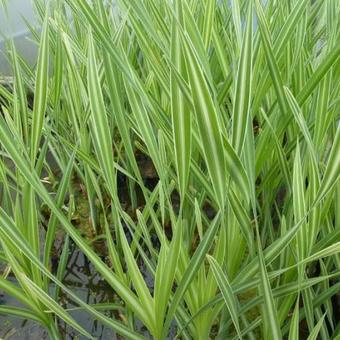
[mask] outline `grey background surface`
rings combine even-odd
[[[33,26],[39,28],[33,9],[32,4],[30,0],[9,0],[7,3],[7,13],[0,4],[0,76],[11,76],[11,68],[7,61],[6,54],[6,39],[13,39],[17,50],[32,66],[35,62],[37,50],[35,43],[30,38],[30,32],[25,23],[24,18]]]

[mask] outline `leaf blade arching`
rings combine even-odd
[[[204,45],[206,50],[208,49],[212,35],[212,31],[213,29],[215,12],[216,12],[215,8],[216,4],[216,0],[208,0],[207,2],[206,0],[206,5],[205,10],[206,8],[206,13],[204,21],[203,28],[202,36]]]
[[[164,238],[161,251],[159,261],[157,265],[155,280],[155,289],[154,293],[155,307],[156,318],[158,321],[158,326],[162,325],[163,327],[164,317],[166,314],[166,310],[169,300],[176,273],[178,260],[180,256],[182,243],[182,226],[179,220],[174,232],[174,236],[170,244],[166,250],[165,248],[167,247],[165,238]]]
[[[242,338],[241,333],[239,322],[239,309],[238,302],[232,290],[232,288],[227,277],[223,272],[219,264],[213,257],[208,255],[208,259],[212,269],[215,278],[217,282],[223,297],[228,309],[233,321],[235,328],[240,339]]]
[[[283,115],[286,115],[289,111],[287,101],[283,89],[283,81],[273,49],[271,42],[271,37],[264,11],[261,4],[259,0],[255,0],[256,10],[259,21],[259,28],[267,62],[269,70],[272,80],[273,84],[276,94],[280,109]]]
[[[179,180],[179,186],[182,202],[184,199],[185,193],[187,186],[189,177],[191,150],[191,113],[185,102],[185,100],[173,69],[171,69],[171,113],[172,115],[175,157],[176,166]],[[180,38],[180,34],[177,21],[173,17],[171,40],[171,57],[173,64],[177,69],[180,74],[185,75],[185,66],[184,62],[183,49]],[[184,24],[183,17],[183,12],[181,0],[176,0],[176,13],[181,23]]]
[[[94,146],[98,155],[99,161],[101,164],[104,175],[109,186],[110,192],[113,199],[116,197],[116,185],[112,145],[112,138],[110,133],[108,120],[106,115],[106,111],[97,68],[94,45],[92,36],[90,33],[89,44],[88,67],[88,83],[89,99],[91,111],[91,130],[93,134]]]
[[[277,310],[273,296],[267,271],[265,264],[262,250],[260,245],[259,238],[259,233],[257,233],[258,241],[258,258],[260,269],[261,292],[264,297],[264,304],[263,313],[265,316],[266,329],[270,334],[273,339],[278,340],[282,339],[281,331],[278,320]]]
[[[49,34],[48,11],[46,11],[46,16],[44,20],[44,24],[42,30],[42,34],[41,41],[39,49],[38,64],[37,69],[33,109],[32,119],[31,138],[31,146],[30,155],[32,164],[34,164],[35,160],[38,150],[42,131],[45,112],[47,107],[48,85],[49,72],[48,68],[49,60],[49,46],[48,42]]]
[[[140,303],[144,308],[145,316],[144,321],[147,325],[150,331],[156,332],[155,316],[154,311],[154,300],[151,295],[138,266],[128,243],[122,227],[121,223],[119,223],[120,238],[126,261],[130,277],[133,284],[137,292],[138,298],[140,299]]]
[[[252,1],[249,2],[246,26],[241,50],[241,54],[238,67],[236,84],[232,118],[232,145],[239,156],[242,151],[246,133],[246,125],[247,127],[250,109],[252,82],[252,61],[253,57],[252,46],[252,28],[253,24]]]
[[[297,144],[296,153],[294,161],[292,190],[293,198],[293,206],[294,218],[295,224],[302,220],[306,213],[306,206],[304,192],[304,182],[303,171],[301,163],[302,161],[300,155],[300,147],[298,142]],[[307,240],[307,233],[306,224],[304,223],[300,229],[297,234],[297,248],[298,258],[300,262],[306,254]]]
[[[37,298],[39,300],[43,303],[60,318],[70,325],[75,329],[85,336],[90,339],[95,339],[91,335],[80,326],[64,309],[45,292],[43,290],[27,277],[23,277],[23,279],[28,283],[26,284],[30,287]]]
[[[340,151],[339,153],[340,147],[340,126],[338,126],[335,135],[333,144],[331,149],[326,168],[320,187],[317,193],[316,198],[313,205],[318,205],[325,196],[335,185],[339,181],[340,177]]]
[[[203,71],[195,54],[189,36],[182,37],[182,39],[185,50],[186,64],[197,121],[199,128],[200,134],[204,147],[202,151],[206,164],[219,207],[222,208],[225,201],[225,191],[226,183],[224,154],[222,138],[221,127],[212,97],[206,80],[204,76]]]
[[[18,98],[18,102],[20,110],[21,122],[22,126],[23,140],[28,144],[28,119],[27,100],[25,92],[24,83],[16,49],[14,44],[12,41],[11,44],[12,61],[15,77],[15,93],[17,93]]]

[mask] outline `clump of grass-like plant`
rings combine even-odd
[[[237,338],[266,339],[299,339],[303,326],[310,339],[335,339],[340,333],[332,302],[339,289],[340,259],[340,130],[338,125],[340,108],[340,7],[338,1],[182,0],[99,0],[57,0],[47,2],[35,0],[36,13],[43,26],[41,34],[32,28],[32,33],[40,48],[36,67],[30,68],[9,41],[7,53],[13,68],[14,81],[10,88],[1,86],[0,149],[0,261],[7,267],[0,278],[0,289],[17,299],[23,308],[0,304],[0,313],[35,321],[46,327],[52,339],[61,338],[57,320],[63,320],[87,338],[92,338],[59,303],[59,293],[62,289],[80,308],[125,338],[136,339],[144,338],[135,328],[138,319],[154,339],[166,339],[172,326],[182,339]],[[121,304],[91,305],[80,299],[63,281],[71,239],[87,257],[100,275],[119,297]],[[72,215],[77,211],[72,184],[75,180],[84,190],[92,236],[104,239],[107,261],[72,222]],[[57,271],[51,271],[51,252],[56,234],[61,228],[65,239]],[[152,166],[154,183],[150,186],[137,156],[142,155]],[[104,311],[120,308],[121,319],[108,318]],[[125,186],[129,203],[122,201],[120,186]],[[152,279],[154,285],[147,284],[141,262]],[[58,288],[54,294],[49,287],[53,282]],[[27,93],[33,93],[33,105],[27,98]]]

